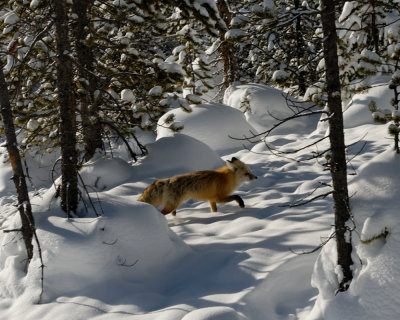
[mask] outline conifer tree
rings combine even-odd
[[[366,89],[370,84],[365,81],[359,81],[375,75],[389,72],[393,72],[393,65],[389,62],[391,53],[393,49],[393,37],[398,38],[396,35],[396,21],[399,15],[399,9],[398,4],[394,1],[365,0],[361,1],[350,1],[345,3],[338,21],[340,24],[339,39],[339,51],[342,58],[341,65],[341,80],[344,85],[348,86],[347,96],[351,95],[352,92]]]
[[[397,3],[393,1],[366,0],[355,2],[346,2],[339,18],[340,26],[340,52],[343,58],[341,76],[343,84],[348,84],[345,96],[350,97],[352,93],[370,88],[368,79],[377,75],[391,75],[392,79],[388,83],[389,88],[393,90],[393,98],[390,105],[380,107],[372,100],[369,106],[372,116],[376,122],[385,123],[392,121],[388,128],[389,134],[394,135],[394,149],[399,152],[398,142],[399,124],[398,107],[399,109],[398,79],[400,48],[400,36],[398,20],[400,10]]]
[[[167,58],[167,61],[179,64],[184,72],[184,81],[182,84],[182,97],[185,97],[185,101],[178,98],[176,99],[186,111],[191,111],[190,104],[198,104],[202,102],[202,95],[214,87],[212,69],[208,56],[205,52],[205,48],[211,44],[212,38],[202,32],[200,22],[187,20],[185,23],[174,24],[170,23],[169,32],[178,36],[179,45],[174,48],[171,56]],[[182,21],[183,17],[179,14],[174,14],[176,21]]]
[[[335,221],[335,235],[337,247],[337,263],[341,268],[342,274],[339,278],[339,291],[346,291],[353,277],[351,268],[352,262],[351,254],[352,250],[351,235],[348,225],[350,218],[350,210],[347,183],[347,164],[345,154],[345,149],[342,106],[341,95],[341,87],[339,75],[339,68],[337,50],[336,15],[335,1],[325,0],[321,0],[321,13],[322,27],[324,36],[323,45],[325,64],[327,102],[329,114],[328,118],[329,126],[329,137],[331,149],[330,170],[332,179]]]
[[[81,131],[85,154],[83,158],[87,161],[91,159],[95,153],[97,149],[103,149],[102,130],[97,108],[98,106],[95,97],[95,92],[97,88],[97,80],[95,74],[95,67],[93,43],[86,41],[91,32],[91,23],[89,16],[91,6],[89,2],[84,0],[73,0],[72,12],[73,20],[72,27],[73,39],[78,67],[77,65],[79,79],[78,83],[80,86],[77,90],[79,102],[79,107],[81,122]]]
[[[32,241],[34,234],[34,220],[24,172],[16,136],[14,122],[8,91],[7,84],[3,72],[3,64],[0,59],[0,103],[2,122],[6,139],[6,145],[12,169],[12,179],[16,189],[18,202],[17,207],[20,215],[21,223],[21,229],[12,231],[21,231],[27,254],[28,264],[33,256],[33,248]]]
[[[225,40],[225,34],[227,30],[219,30],[220,35],[219,38],[221,42],[221,46],[220,50],[223,64],[224,76],[224,85],[226,89],[234,82],[238,79],[237,70],[237,62],[236,60],[234,44]],[[232,19],[232,13],[231,13],[226,0],[217,0],[217,5],[219,14],[224,21],[226,26],[230,26]]]
[[[237,14],[233,19],[231,25],[231,40],[239,42],[241,47],[246,49],[241,51],[241,60],[246,62],[242,67],[240,72],[243,77],[243,69],[247,69],[245,79],[291,88],[293,92],[296,91],[303,96],[306,90],[318,77],[315,73],[317,61],[320,54],[320,43],[315,42],[315,30],[319,24],[317,17],[317,1],[302,2],[296,1],[246,1],[236,7]]]
[[[76,148],[76,101],[74,93],[73,74],[72,62],[69,56],[72,51],[71,50],[69,35],[69,22],[66,5],[63,0],[54,0],[54,16],[57,60],[56,58],[58,100],[60,113],[61,156],[61,173],[62,177],[61,190],[61,206],[69,218],[72,213],[77,213],[78,201],[78,156]]]

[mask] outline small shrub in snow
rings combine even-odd
[[[225,40],[231,42],[235,42],[239,41],[245,37],[247,36],[246,32],[240,29],[232,29],[225,33]]]
[[[388,128],[388,130],[389,134],[394,136],[399,134],[399,128],[396,124],[392,123],[391,123]]]
[[[398,110],[393,110],[392,115],[392,120],[396,122],[399,122],[400,120],[400,111]]]
[[[372,117],[375,122],[382,123],[386,123],[387,121],[386,116],[385,118],[385,114],[380,111],[375,111],[377,112],[373,112]]]
[[[391,83],[390,85],[394,87],[395,86],[400,86],[400,70],[397,70],[392,76]]]
[[[163,90],[161,86],[156,86],[154,87],[150,90],[148,94],[151,96],[155,97],[159,97],[163,94],[162,93]]]
[[[388,229],[385,226],[384,231],[383,231],[380,233],[369,238],[363,239],[362,237],[360,240],[362,244],[369,244],[379,239],[386,239],[389,233]]]
[[[191,103],[196,104],[200,104],[202,102],[201,97],[197,96],[199,95],[191,94],[189,94],[185,96],[186,100],[187,100]]]
[[[278,85],[281,85],[285,83],[288,79],[290,75],[285,71],[283,70],[278,70],[273,73],[272,78],[271,80]]]
[[[251,108],[250,99],[251,92],[250,90],[246,90],[244,94],[243,98],[240,105],[240,110],[242,110],[244,112],[251,112]]]
[[[368,107],[371,113],[373,113],[377,111],[377,105],[375,101],[373,100],[372,100],[368,103]]]

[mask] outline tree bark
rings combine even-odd
[[[102,132],[102,128],[98,116],[94,95],[96,88],[96,80],[94,76],[94,58],[92,50],[85,42],[89,28],[90,21],[88,16],[89,4],[90,2],[86,0],[73,0],[73,11],[78,17],[73,24],[73,31],[75,47],[79,64],[78,70],[79,72],[79,76],[87,81],[85,84],[85,91],[80,100],[80,111],[82,124],[83,142],[85,150],[85,161],[91,160],[97,149],[103,149]]]
[[[321,4],[322,10],[321,14],[324,37],[323,43],[324,49],[324,55],[326,70],[326,87],[328,98],[329,120],[329,125],[330,131],[329,136],[331,148],[331,156],[330,167],[334,192],[333,193],[335,221],[335,229],[338,259],[337,264],[342,267],[343,276],[339,281],[339,291],[346,291],[353,277],[351,269],[352,261],[351,256],[352,248],[350,231],[347,226],[347,223],[350,219],[349,202],[347,184],[347,168],[345,154],[345,149],[340,81],[339,77],[339,73],[337,49],[337,36],[335,22],[335,1],[327,0],[321,0]]]
[[[376,1],[374,0],[370,0],[370,4],[372,9],[371,12],[371,31],[370,29],[371,35],[371,41],[373,45],[374,51],[379,54],[379,31],[377,25],[376,6]]]
[[[76,138],[76,103],[74,93],[72,61],[69,56],[71,49],[69,39],[69,34],[68,19],[66,7],[66,2],[63,0],[54,0],[55,25],[56,29],[55,36],[56,36],[57,70],[57,77],[58,99],[60,112],[61,158],[61,171],[62,175],[61,194],[61,207],[66,213],[67,217],[71,217],[71,212],[76,213],[78,201],[78,176],[77,161]]]
[[[33,253],[33,249],[32,240],[34,232],[34,221],[28,191],[21,159],[18,148],[13,116],[9,98],[7,86],[3,72],[3,65],[0,60],[0,98],[1,114],[3,122],[6,139],[6,143],[13,174],[12,179],[16,187],[18,202],[18,208],[21,220],[21,230],[23,239],[27,253],[28,263],[32,259]]]
[[[296,57],[297,55],[298,66],[301,67],[301,63],[300,62],[304,57],[304,45],[303,32],[301,22],[301,16],[299,15],[296,19]],[[298,79],[299,94],[302,96],[305,94],[306,90],[306,82],[304,74],[304,71],[299,70]],[[300,0],[296,0],[294,2],[295,8],[297,11],[300,7]]]
[[[230,43],[225,40],[225,31],[219,30],[220,37],[221,43],[221,54],[223,62],[224,72],[224,84],[227,89],[233,81],[237,81],[237,65],[236,58],[234,54],[234,44]],[[217,0],[217,7],[220,15],[228,27],[230,23],[232,18],[227,5],[226,0]]]

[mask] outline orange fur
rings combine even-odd
[[[244,163],[233,157],[231,161],[226,161],[226,165],[218,169],[212,170],[201,171],[178,175],[165,179],[156,180],[153,184],[146,188],[139,200],[151,204],[156,207],[162,204],[164,206],[160,213],[166,214],[171,213],[175,215],[178,207],[184,202],[190,199],[202,200],[206,200],[210,202],[210,207],[213,212],[217,211],[216,203],[223,203],[233,201],[237,201],[240,207],[244,207],[243,200],[237,195],[230,195],[243,179],[253,180],[257,178]]]

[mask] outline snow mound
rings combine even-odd
[[[72,297],[85,295],[87,297],[99,299],[110,302],[119,297],[115,295],[120,284],[123,288],[129,283],[134,291],[144,283],[149,284],[166,270],[169,265],[191,251],[168,227],[166,219],[153,207],[147,204],[136,202],[130,197],[120,197],[114,195],[113,204],[103,203],[104,216],[96,218],[67,219],[49,215],[45,221],[42,217],[38,235],[41,240],[45,266],[45,301],[51,301],[60,296]],[[31,263],[29,275],[34,278],[38,276],[38,260]]]
[[[51,154],[44,152],[33,147],[32,150],[30,150],[24,154],[24,160],[27,165],[29,176],[33,183],[36,188],[44,188],[49,187],[52,183],[52,170],[54,166],[54,170],[55,168],[54,175],[55,179],[58,175],[61,162],[60,160],[57,164],[57,159],[60,159],[60,152],[55,152]]]
[[[101,155],[96,156],[89,161],[84,164],[80,170],[80,174],[85,184],[90,186],[98,190],[102,190],[113,187],[124,182],[131,176],[132,168],[127,162],[120,158],[105,158]]]
[[[400,158],[390,146],[388,149],[375,157],[360,167],[358,175],[352,181],[349,187],[350,194],[354,194],[352,201],[352,205],[356,210],[360,212],[356,217],[362,221],[373,214],[383,209],[380,201],[385,202],[385,211],[390,207],[398,208],[400,188],[399,180],[400,182]]]
[[[224,103],[244,112],[247,120],[257,131],[262,132],[268,130],[275,124],[284,119],[294,115],[292,109],[288,107],[288,102],[291,107],[297,101],[295,98],[280,90],[262,85],[258,84],[247,84],[245,85],[234,85],[228,88],[225,92],[224,99]],[[317,125],[319,119],[318,115],[291,120],[275,129],[272,134],[297,133],[311,132]],[[302,105],[303,108],[308,105]]]
[[[389,89],[387,83],[389,80],[385,78],[380,79],[376,80],[375,86],[368,90],[368,92],[364,93],[355,94],[352,99],[345,108],[345,112],[343,114],[344,128],[354,128],[362,125],[374,123],[371,112],[369,109],[368,104],[372,101],[376,102],[376,107],[381,110],[387,109],[391,111],[392,110],[391,101],[393,98],[393,90]]]
[[[266,320],[265,314],[269,314],[267,319],[302,319],[304,318],[294,316],[301,306],[305,306],[309,304],[308,297],[313,297],[316,290],[310,287],[310,280],[312,269],[313,259],[311,262],[305,255],[301,256],[299,255],[286,261],[273,270],[253,291],[246,296],[245,301],[244,312],[249,320]],[[270,295],[271,291],[275,292],[274,296]],[[297,277],[292,277],[295,273]],[[309,288],[307,292],[304,288]]]
[[[188,113],[180,109],[171,110],[158,120],[157,139],[174,135],[172,131],[165,127],[166,120],[171,114],[175,114],[175,121],[180,122],[185,128],[180,132],[197,139],[209,145],[210,148],[221,154],[231,151],[237,150],[242,148],[246,141],[231,139],[234,138],[242,138],[245,136],[250,136],[252,132],[257,132],[248,122],[240,111],[225,105],[214,103],[212,104],[202,104],[194,107],[192,112]]]
[[[135,171],[135,176],[153,176],[159,178],[164,175],[167,176],[179,173],[202,170],[213,169],[223,166],[224,163],[217,153],[204,143],[187,135],[181,134],[176,134],[171,137],[162,137],[155,142],[147,146],[149,150],[149,155],[141,161],[141,163],[131,168]]]

